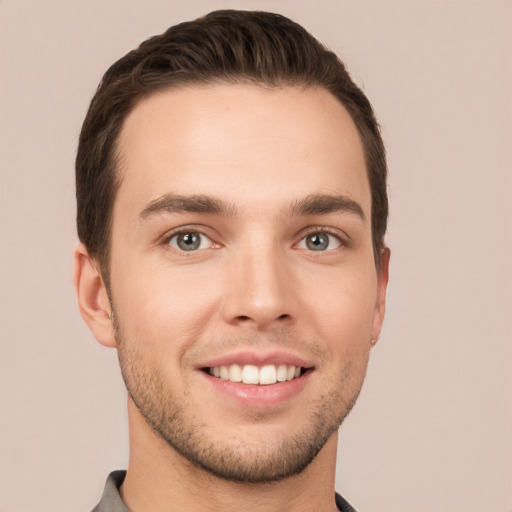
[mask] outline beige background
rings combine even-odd
[[[368,377],[360,401],[341,431],[337,487],[362,512],[512,512],[512,343],[512,209],[511,205],[512,79],[511,2],[503,0],[459,1],[249,1],[157,1],[0,0],[0,497],[0,512],[76,512],[90,510],[99,497],[107,472],[128,462],[124,390],[117,367],[116,354],[96,344],[78,315],[71,283],[71,253],[76,240],[74,225],[74,157],[78,132],[91,96],[105,68],[143,39],[179,22],[221,7],[270,9],[289,15],[342,55],[357,82],[365,88],[381,120],[389,154],[392,213],[388,242],[393,250],[388,314],[383,335],[372,355]]]

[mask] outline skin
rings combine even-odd
[[[119,139],[121,184],[114,204],[109,298],[96,262],[80,244],[75,251],[75,284],[82,315],[99,342],[119,350],[122,371],[129,391],[130,463],[121,493],[130,511],[166,511],[170,503],[182,510],[335,510],[333,495],[338,426],[355,401],[363,382],[372,342],[378,339],[384,315],[390,251],[382,250],[379,270],[375,266],[371,235],[371,199],[362,147],[356,127],[344,107],[326,90],[218,84],[213,86],[180,88],[158,93],[140,102],[127,118]],[[202,370],[212,362],[229,359],[300,359],[309,368],[297,386],[280,387],[290,392],[273,395],[272,386],[236,385],[227,391]],[[194,251],[181,251],[177,232],[201,234],[201,245]],[[227,473],[232,468],[247,481],[237,482]],[[328,244],[314,251],[317,234]],[[303,455],[305,445],[319,455]],[[239,391],[260,388],[261,394]]]

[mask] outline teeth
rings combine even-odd
[[[258,367],[253,365],[246,365],[243,367],[242,374],[242,380],[244,384],[259,384],[259,374]]]
[[[214,376],[223,380],[228,380],[232,382],[242,382],[245,384],[268,385],[274,384],[277,382],[285,382],[299,377],[301,373],[301,367],[297,367],[293,365],[267,365],[260,367],[253,365],[245,365],[234,364],[227,366],[225,365],[218,367],[209,368],[209,373]]]
[[[276,367],[273,365],[268,365],[261,368],[259,378],[259,383],[263,385],[267,385],[276,383],[277,379],[276,373]]]
[[[229,369],[225,366],[221,366],[220,369],[220,378],[223,380],[229,380]]]
[[[229,373],[229,380],[233,382],[240,382],[243,380],[243,376],[242,369],[239,365],[235,364],[234,364],[230,366]]]
[[[285,365],[279,365],[277,369],[277,376],[276,374],[277,381],[282,382],[287,380],[287,366]]]

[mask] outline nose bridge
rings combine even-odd
[[[252,324],[258,328],[263,328],[274,322],[281,322],[292,318],[290,291],[287,284],[291,281],[287,276],[286,258],[280,246],[271,240],[254,241],[247,243],[233,256],[229,270],[227,292],[225,299],[225,310],[226,320],[230,322],[243,322]]]

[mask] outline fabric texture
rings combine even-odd
[[[97,506],[91,512],[130,512],[122,500],[119,493],[119,488],[123,482],[126,474],[126,470],[115,470],[108,476],[101,499]],[[335,502],[339,511],[342,512],[356,512],[351,505],[338,494],[336,492],[335,497]]]
[[[101,499],[97,506],[91,512],[129,512],[128,508],[126,507],[121,498],[119,492],[119,488],[123,482],[126,474],[126,470],[115,470],[108,476]]]

